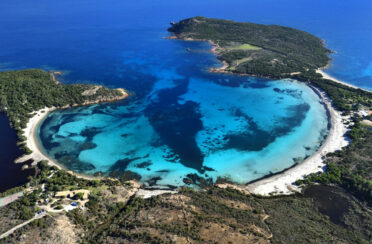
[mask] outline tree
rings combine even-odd
[[[34,215],[30,208],[29,208],[25,206],[21,206],[21,208],[19,214],[19,218],[24,220],[28,220],[32,218]]]

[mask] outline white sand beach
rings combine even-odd
[[[328,136],[323,144],[316,153],[309,157],[302,163],[277,175],[263,179],[248,185],[247,188],[251,193],[259,195],[287,195],[302,189],[292,183],[302,178],[306,175],[322,171],[325,165],[322,158],[324,156],[328,153],[336,151],[348,145],[348,142],[344,136],[347,131],[347,128],[343,122],[347,118],[341,116],[340,112],[335,110],[330,100],[325,93],[316,88],[312,87],[318,94],[320,96],[328,111],[330,116],[331,127]]]
[[[46,108],[35,111],[35,115],[31,118],[27,124],[26,128],[24,130],[24,134],[26,137],[26,144],[29,149],[32,150],[32,153],[28,155],[24,155],[16,159],[14,163],[23,163],[29,160],[33,160],[33,165],[43,160],[46,160],[50,166],[54,166],[60,169],[65,169],[69,173],[74,175],[80,178],[89,179],[87,180],[95,179],[99,179],[103,177],[98,177],[81,174],[70,171],[67,170],[54,159],[50,157],[42,151],[37,138],[37,131],[40,124],[47,116],[51,112],[57,109],[56,107],[48,108]]]
[[[139,189],[136,194],[136,196],[143,198],[150,198],[154,196],[161,195],[167,193],[175,194],[179,191],[173,190],[153,190]]]
[[[370,91],[365,89],[352,85],[340,80],[333,77],[328,74],[321,69],[317,69],[316,71],[319,75],[320,73],[324,79],[328,79],[340,84],[356,89],[365,90],[363,91],[372,92]]]
[[[29,160],[33,160],[33,165],[43,160],[48,161],[49,165],[54,166],[60,169],[64,169],[56,160],[50,157],[43,152],[39,144],[37,137],[37,132],[39,125],[47,116],[51,112],[57,109],[55,106],[50,108],[46,107],[34,112],[34,117],[30,118],[25,129],[23,129],[26,140],[26,144],[29,149],[32,150],[32,153],[28,155],[24,155],[16,159],[14,163],[23,163]],[[104,102],[112,102],[124,99],[128,97],[129,95],[125,89],[119,88],[115,90],[119,91],[123,94],[119,97],[107,99],[101,99],[93,101],[89,101],[82,104],[83,106],[93,104]],[[90,179],[98,179],[103,177],[96,177],[75,173],[71,171],[66,171],[81,178]],[[70,106],[66,106],[59,109],[65,109],[65,108],[81,106],[77,104]]]
[[[34,160],[34,162],[38,162],[44,160],[45,160],[49,161],[51,165],[58,166],[56,167],[60,168],[58,164],[51,158],[44,154],[40,148],[39,147],[37,139],[37,129],[39,125],[50,112],[56,109],[55,107],[50,108],[46,108],[36,111],[34,116],[29,120],[25,129],[24,130],[24,134],[27,139],[26,140],[26,144],[29,149],[32,150],[32,153],[28,155],[24,155],[16,160],[15,163],[22,163],[28,160]]]
[[[293,184],[296,180],[301,179],[306,175],[322,171],[325,165],[322,158],[324,156],[328,153],[339,150],[343,147],[348,145],[348,142],[344,136],[347,131],[347,127],[344,125],[344,121],[348,118],[343,118],[339,112],[334,109],[330,100],[325,93],[314,87],[313,86],[314,91],[318,93],[330,115],[331,127],[328,137],[320,148],[315,154],[308,158],[302,163],[277,175],[260,180],[251,184],[247,185],[247,188],[252,194],[265,195],[290,194],[297,191],[302,190]],[[43,160],[47,160],[52,165],[62,169],[63,167],[57,163],[54,159],[43,153],[37,139],[37,130],[39,125],[50,112],[57,108],[45,108],[35,112],[35,114],[29,121],[26,128],[24,129],[24,133],[27,139],[26,144],[33,152],[29,155],[25,155],[19,158],[14,162],[21,163],[26,161],[32,159],[36,162]],[[160,194],[164,191],[158,192],[152,192],[142,191],[137,194],[143,197],[148,197],[154,195]],[[91,179],[96,177],[93,177],[82,175],[70,172],[79,177]],[[347,84],[336,80],[319,70],[318,72],[324,73],[324,77],[345,84]],[[128,96],[128,95],[124,89],[122,99]]]

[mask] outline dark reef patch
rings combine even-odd
[[[152,165],[153,163],[150,161],[144,161],[146,162],[139,163],[135,165],[135,167],[140,168],[146,168]]]
[[[126,158],[118,160],[114,165],[110,167],[110,171],[122,171],[122,172],[126,170],[127,167],[130,163],[139,159],[141,159],[141,157],[138,157],[134,158]]]
[[[196,174],[187,174],[185,178],[183,180],[184,183],[188,185],[196,185],[201,187],[212,186],[213,184],[213,179],[211,178],[205,178],[200,176]]]
[[[195,137],[198,132],[203,129],[203,125],[201,121],[201,115],[198,110],[199,106],[197,103],[191,102],[189,101],[184,104],[178,104],[178,97],[187,92],[188,80],[176,80],[177,87],[161,90],[157,95],[158,99],[151,104],[146,108],[145,113],[149,120],[152,126],[159,135],[163,144],[168,146],[179,158],[180,163],[181,163],[187,167],[201,171],[203,160],[203,156],[200,149],[195,141]]]
[[[278,93],[282,94],[286,94],[293,97],[297,99],[300,99],[302,95],[302,91],[295,90],[291,89],[284,89],[274,88],[273,90]]]
[[[250,151],[256,151],[260,150],[266,146],[274,140],[275,136],[266,131],[263,130],[258,127],[257,123],[254,122],[252,118],[245,114],[238,108],[235,112],[235,116],[242,118],[246,120],[248,125],[245,132],[237,134],[229,134],[224,137],[224,140],[227,140],[227,142],[224,146],[224,149],[229,149],[234,148],[239,150]]]
[[[78,159],[77,155],[72,154],[68,153],[62,153],[64,152],[55,154],[55,157],[58,161],[60,163],[69,169],[78,172],[82,172],[82,173],[91,171],[95,169],[96,167],[92,164],[83,162]]]
[[[160,177],[154,177],[149,180],[147,182],[150,187],[153,186],[157,185],[157,183],[160,179],[161,180],[163,179]]]
[[[258,125],[254,122],[252,118],[245,114],[239,109],[235,111],[235,116],[240,117],[246,120],[248,125],[245,132],[237,134],[228,134],[223,138],[228,142],[224,145],[224,149],[229,149],[233,148],[244,151],[258,151],[267,146],[271,143],[278,137],[283,136],[287,134],[293,130],[293,129],[301,124],[310,108],[308,104],[305,103],[293,106],[292,106],[287,109],[287,112],[289,116],[281,118],[280,125],[275,128],[271,131],[267,131],[260,129]]]
[[[89,141],[84,143],[80,146],[79,151],[81,151],[93,149],[97,147],[97,144],[96,144],[92,142]]]
[[[205,166],[203,166],[203,170],[206,171],[215,171],[215,169]]]
[[[89,141],[93,140],[94,136],[95,136],[100,133],[101,133],[102,130],[98,128],[94,127],[90,127],[92,128],[85,128],[85,129],[81,131],[80,135],[87,138],[85,139],[88,141]]]
[[[110,177],[118,178],[121,182],[127,182],[125,181],[135,180],[140,181],[142,177],[138,174],[132,171],[128,170],[124,171],[125,172],[121,171],[113,170],[115,171],[111,171],[109,174]]]

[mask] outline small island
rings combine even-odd
[[[174,38],[186,40],[205,40],[210,41],[213,46],[213,50],[224,64],[222,68],[215,69],[212,71],[223,72],[227,72],[275,78],[280,78],[312,69],[317,69],[326,66],[331,59],[327,56],[331,51],[325,47],[322,40],[306,32],[292,28],[275,25],[266,25],[250,23],[245,23],[201,17],[196,17],[183,20],[177,23],[173,23],[168,30],[174,34]]]

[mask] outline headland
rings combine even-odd
[[[48,161],[51,165],[63,168],[55,160],[44,153],[39,144],[37,135],[37,131],[40,124],[47,116],[51,112],[57,109],[66,109],[72,107],[83,106],[106,102],[113,102],[125,99],[129,96],[128,92],[122,88],[114,89],[109,89],[105,87],[96,85],[66,85],[56,82],[55,76],[41,70],[23,70],[17,71],[0,72],[0,75],[3,83],[7,84],[4,94],[1,110],[7,113],[12,127],[16,130],[18,138],[18,144],[24,151],[25,154],[14,162],[20,163],[32,160],[36,163],[43,160]],[[26,107],[22,103],[17,97],[23,97],[28,103]],[[14,90],[21,91],[15,97]],[[29,87],[26,92],[23,87]],[[84,178],[88,176],[78,175]]]
[[[349,144],[349,140],[345,137],[350,121],[349,111],[345,111],[349,108],[337,101],[335,105],[332,100],[338,96],[335,92],[334,83],[344,86],[353,91],[360,91],[367,94],[372,94],[364,90],[336,79],[326,74],[323,70],[330,62],[328,55],[331,51],[325,47],[322,40],[306,32],[286,27],[270,25],[269,26],[250,23],[245,23],[200,17],[196,17],[183,20],[177,23],[172,23],[168,30],[174,35],[170,39],[179,39],[189,41],[208,41],[212,46],[211,52],[215,54],[222,63],[221,67],[209,69],[212,72],[229,73],[241,75],[259,76],[267,78],[291,78],[304,82],[312,88],[314,92],[318,95],[327,111],[330,126],[328,136],[316,153],[309,157],[305,161],[279,173],[254,182],[247,186],[250,192],[259,195],[274,195],[289,194],[302,190],[294,183],[310,174],[324,171],[326,165],[324,159],[328,153],[338,151]],[[277,38],[278,35],[292,36],[285,41]],[[317,50],[316,54],[310,50]],[[303,42],[297,42],[300,38]]]

